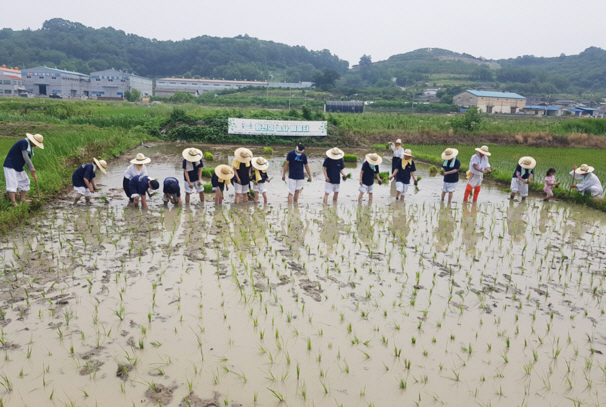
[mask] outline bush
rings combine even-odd
[[[214,169],[207,168],[203,168],[202,171],[202,176],[204,177],[211,178],[214,173]]]
[[[343,158],[344,161],[347,162],[357,162],[358,158],[358,156],[357,155],[349,154],[345,154]]]
[[[273,149],[269,147],[264,147],[264,153],[269,154],[273,154]]]
[[[205,152],[204,155],[204,159],[207,161],[213,161],[214,159],[214,158],[213,154],[209,152]]]
[[[450,120],[450,123],[454,131],[474,131],[481,124],[482,118],[479,109],[475,106],[471,106],[465,113],[462,117],[456,117]]]

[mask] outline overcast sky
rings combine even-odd
[[[16,7],[3,7],[0,17],[0,27],[18,30],[26,28],[39,29],[45,20],[58,17],[97,28],[109,26],[149,38],[179,40],[204,35],[227,37],[245,34],[262,39],[294,45],[301,45],[314,50],[327,49],[355,65],[363,54],[369,54],[375,62],[393,55],[427,47],[443,48],[493,59],[515,57],[521,55],[552,56],[576,54],[590,46],[606,48],[605,0],[588,0],[581,2],[566,0],[368,0],[295,0],[138,0],[29,0],[24,3],[13,3]]]

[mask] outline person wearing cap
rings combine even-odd
[[[344,152],[337,148],[332,148],[326,152],[327,158],[325,158],[323,165],[323,169],[325,177],[325,193],[323,202],[327,203],[330,193],[333,193],[333,201],[336,202],[339,195],[341,176],[345,182],[347,179],[344,169]]]
[[[264,203],[267,204],[267,191],[266,182],[271,182],[267,174],[267,171],[269,167],[269,161],[262,157],[254,157],[251,161],[254,173],[253,176],[253,180],[254,202],[257,203],[259,194],[263,194]]]
[[[232,168],[226,165],[220,165],[216,167],[211,179],[211,183],[214,191],[215,191],[215,205],[221,205],[223,201],[223,191],[229,189],[228,186],[231,180],[235,175],[235,174]]]
[[[534,169],[536,166],[536,160],[531,157],[521,157],[513,174],[510,189],[511,189],[510,198],[512,200],[514,199],[516,194],[519,192],[523,202],[528,195],[529,185],[534,174]]]
[[[453,194],[459,181],[459,170],[461,164],[457,157],[459,153],[457,149],[452,148],[448,148],[442,153],[441,157],[444,161],[442,165],[442,174],[444,178],[441,200],[443,203],[446,193],[448,193],[448,204],[450,204],[452,200]]]
[[[289,203],[298,201],[300,192],[303,188],[304,176],[304,168],[308,175],[308,182],[311,182],[312,176],[308,163],[307,157],[304,151],[305,148],[303,144],[298,144],[295,149],[287,154],[286,161],[283,170],[282,180],[285,181],[287,170],[289,175],[288,188],[289,193],[288,200]]]
[[[251,163],[253,156],[252,151],[246,148],[239,148],[235,151],[232,166],[236,180],[234,186],[236,195],[235,200],[235,204],[247,202],[248,200],[248,194],[250,189],[251,173]]]
[[[583,163],[580,167],[574,166],[572,171],[570,173],[575,179],[582,180],[582,184],[571,185],[571,188],[575,188],[583,195],[588,191],[592,197],[598,196],[604,193],[602,185],[598,177],[593,173],[595,168]]]
[[[201,180],[201,173],[204,166],[202,159],[203,155],[201,150],[194,148],[186,148],[182,153],[183,158],[182,165],[185,183],[184,184],[184,189],[186,194],[185,199],[186,204],[189,205],[190,201],[190,194],[197,192],[199,193],[200,201],[203,205],[204,201],[204,187]]]
[[[84,164],[75,170],[72,176],[72,182],[74,190],[77,194],[73,203],[75,206],[83,195],[87,204],[90,204],[90,197],[96,190],[94,179],[96,175],[96,170],[99,169],[103,174],[107,174],[106,170],[107,164],[104,160],[100,160],[93,158],[93,163]]]
[[[31,202],[26,199],[26,195],[30,188],[30,180],[23,168],[26,164],[32,177],[37,181],[36,171],[31,160],[34,155],[35,146],[44,150],[43,140],[43,136],[39,134],[34,135],[27,133],[26,138],[18,141],[10,148],[3,165],[5,178],[6,189],[13,206],[17,206],[16,199],[17,192],[20,192],[20,202]]]
[[[464,202],[467,202],[470,194],[473,190],[473,201],[476,202],[480,191],[484,173],[492,173],[488,159],[491,154],[487,146],[483,146],[480,148],[475,148],[476,154],[473,155],[470,161],[468,174],[468,181],[464,195]]]
[[[130,190],[130,181],[134,175],[141,175],[146,176],[148,175],[146,166],[144,165],[152,162],[150,158],[139,152],[134,159],[130,161],[130,164],[127,168],[124,174],[123,181],[123,188],[125,193],[129,199],[129,202],[132,203],[133,201]]]
[[[379,175],[379,166],[382,162],[382,158],[378,154],[372,153],[374,154],[367,154],[365,157],[365,161],[362,166],[360,174],[360,186],[357,188],[360,192],[358,201],[362,201],[364,193],[369,193],[369,202],[372,201],[373,195],[374,179],[377,178],[379,185],[383,184]]]
[[[396,139],[395,143],[391,143],[391,148],[393,152],[392,163],[392,173],[398,166],[399,162],[403,159],[404,155],[404,148],[403,150],[401,139]]]
[[[149,176],[136,175],[131,179],[129,187],[132,195],[133,201],[134,206],[138,207],[139,201],[141,199],[141,204],[143,209],[148,209],[146,194],[148,193],[151,198],[151,191],[158,190],[159,188],[159,183],[157,180],[147,177]]]
[[[389,178],[390,180],[396,177],[396,200],[403,199],[405,198],[411,178],[413,179],[415,187],[418,183],[417,179],[415,175],[416,169],[415,163],[412,159],[414,158],[410,149],[406,149],[404,152],[404,156],[399,165]]]
[[[172,202],[175,205],[182,206],[179,181],[174,177],[167,177],[163,182],[163,201],[166,207],[168,204],[168,202]]]

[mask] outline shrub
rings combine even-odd
[[[204,159],[207,161],[213,161],[214,159],[214,158],[213,154],[209,152],[205,152],[204,155]]]
[[[214,173],[214,169],[207,168],[203,168],[202,171],[202,176],[204,177],[211,178]]]
[[[357,155],[349,154],[345,154],[343,158],[344,161],[347,162],[357,162],[358,158],[358,156]]]
[[[264,153],[269,154],[273,154],[273,149],[269,147],[264,147]]]

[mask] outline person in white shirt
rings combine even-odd
[[[473,189],[473,201],[476,202],[480,191],[484,173],[492,173],[488,159],[491,154],[487,146],[483,146],[474,150],[478,153],[473,155],[470,161],[468,174],[468,181],[464,196],[464,202],[467,202],[470,194]]]
[[[575,188],[583,195],[588,191],[592,197],[598,196],[604,193],[602,185],[598,177],[593,173],[594,167],[589,166],[586,164],[582,164],[579,168],[575,165],[569,175],[573,175],[575,179],[582,180],[582,183],[574,185],[571,185],[571,188]]]
[[[395,169],[399,167],[399,162],[403,159],[404,155],[404,148],[403,150],[401,139],[396,139],[395,143],[391,143],[391,148],[393,152],[392,163],[392,168],[391,173],[393,173]]]
[[[132,194],[130,190],[130,181],[133,177],[138,175],[142,176],[148,176],[147,169],[145,165],[151,162],[151,160],[149,157],[145,157],[143,153],[138,153],[134,159],[130,161],[131,165],[128,166],[124,174],[123,183],[123,189],[129,200],[129,204],[133,202]]]

